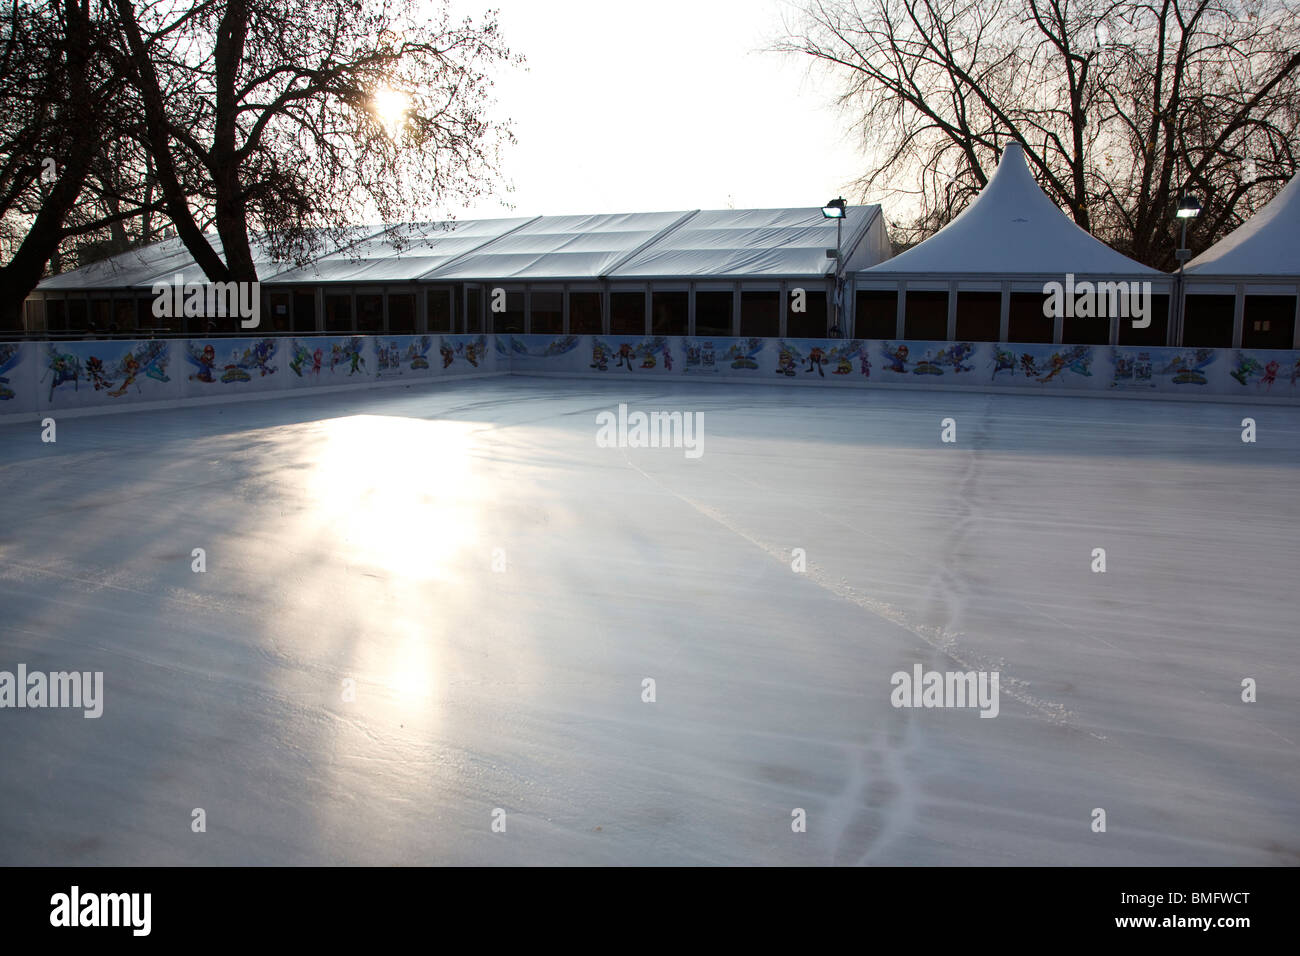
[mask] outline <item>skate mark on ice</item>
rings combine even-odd
[[[903,629],[965,670],[1002,670],[1001,691],[1052,723],[1074,730],[1080,730],[1071,722],[1074,715],[1064,705],[1035,696],[1027,691],[1028,684],[1006,673],[1000,664],[986,659],[976,653],[957,648],[957,638],[961,635],[942,628],[916,623],[903,611],[870,595],[840,579],[834,579],[818,565],[809,560],[805,576],[823,589]],[[787,564],[788,554],[786,550],[761,540],[733,523],[718,510],[674,490],[630,461],[625,450],[622,454],[627,465],[663,491],[677,498],[733,533],[749,542],[783,565]]]

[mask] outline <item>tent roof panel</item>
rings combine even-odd
[[[708,210],[699,212],[680,227],[651,245],[616,270],[615,277],[642,278],[714,276],[823,276],[834,270],[834,260],[825,253],[836,246],[836,221],[826,219],[819,208],[786,208],[759,210]],[[879,211],[878,205],[849,207],[843,230],[843,250],[846,258]]]

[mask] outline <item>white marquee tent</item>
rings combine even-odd
[[[1186,265],[1187,323],[1189,335],[1206,335],[1204,344],[1272,348],[1300,348],[1300,176],[1296,177],[1253,217]]]
[[[836,224],[816,208],[799,209],[729,210],[563,216],[359,227],[345,241],[303,266],[273,262],[260,246],[256,251],[259,276],[276,331],[480,331],[640,331],[673,334],[825,334],[836,266]],[[87,315],[113,319],[118,328],[144,328],[148,323],[142,303],[155,282],[204,280],[180,241],[171,239],[43,281],[29,301],[29,327],[76,331]],[[880,206],[850,207],[843,222],[841,273],[879,263],[889,252]],[[794,287],[804,288],[814,305],[806,315],[793,316],[780,306]],[[488,303],[504,292],[505,312],[493,313]]]
[[[1045,284],[1074,275],[1076,282],[1150,282],[1154,297],[1152,326],[1141,339],[1147,344],[1164,344],[1167,304],[1159,302],[1171,288],[1170,276],[1123,256],[1079,227],[1044,194],[1030,173],[1020,144],[1007,144],[995,172],[977,198],[959,216],[933,236],[890,260],[858,272],[854,281],[858,299],[856,335],[871,337],[1104,343],[1122,341],[1132,333],[1120,320],[1048,318],[1042,312]]]

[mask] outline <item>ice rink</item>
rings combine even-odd
[[[0,709],[0,864],[1300,864],[1300,408],[1021,396],[501,377],[487,380],[58,420],[57,443],[42,444],[38,423],[0,425],[0,669],[103,671],[103,717],[67,710]],[[999,671],[1001,711],[893,708],[891,675],[920,665],[941,671]],[[703,412],[703,456],[669,448],[598,448],[596,414],[625,401],[634,410]],[[1241,442],[1244,416],[1258,421],[1258,442]],[[1258,681],[1258,702],[1242,702],[1242,679]],[[944,417],[956,420],[956,443],[939,441]],[[1092,571],[1094,548],[1106,549],[1106,573]],[[191,832],[194,809],[205,811],[207,832]],[[205,549],[206,572],[192,571],[193,549]],[[794,809],[806,811],[807,832],[792,831]]]

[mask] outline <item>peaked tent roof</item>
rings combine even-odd
[[[1261,210],[1235,230],[1188,263],[1184,272],[1198,276],[1300,276],[1300,175],[1297,175]]]
[[[1166,275],[1120,254],[1079,227],[1046,196],[1029,172],[1021,145],[1013,142],[1005,147],[995,173],[969,207],[936,234],[895,257],[860,273],[864,277],[901,273],[905,274],[1064,275]]]

